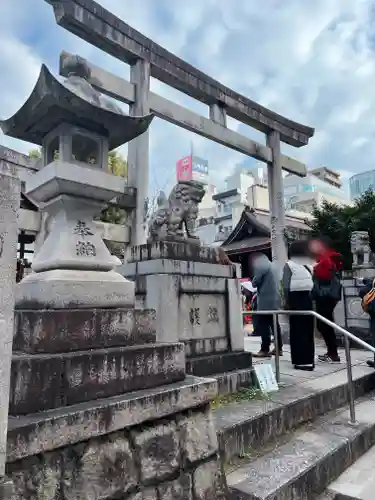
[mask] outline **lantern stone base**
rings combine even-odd
[[[15,322],[13,340],[13,351],[28,354],[41,354],[46,353],[53,354],[79,350],[100,349],[108,347],[143,345],[156,342],[155,327],[155,310],[138,310],[130,308],[119,308],[103,309],[87,308],[85,309],[67,309],[25,310],[19,309],[15,311]]]
[[[103,308],[108,307],[113,308],[134,306],[134,284],[114,271],[103,272],[97,271],[90,271],[57,269],[28,275],[16,287],[15,308],[20,309],[58,309],[81,308]]]
[[[225,480],[221,470],[216,433],[209,402],[217,396],[217,381],[186,376],[184,346],[180,343],[155,343],[155,311],[139,311],[130,308],[67,309],[16,309],[11,383],[10,410],[7,450],[6,479],[12,487],[6,499],[13,500],[32,498],[36,500],[81,500],[125,498],[129,500],[179,499],[184,500],[210,500],[225,498]]]
[[[27,498],[57,500],[63,499],[80,500],[125,498],[131,500],[219,500],[225,498],[225,482],[218,457],[218,443],[209,403],[216,393],[216,382],[188,377],[183,382],[85,404],[10,420],[8,436],[8,456],[6,470],[7,477],[13,484],[12,500],[19,500]]]

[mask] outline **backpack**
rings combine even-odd
[[[375,302],[375,279],[372,286],[372,287],[366,295],[365,294],[363,298],[361,303],[363,311],[367,313],[373,313],[373,306],[375,305],[374,300]]]
[[[339,274],[336,270],[334,266],[332,266],[332,276],[331,280],[324,281],[318,280],[314,277],[314,282],[313,286],[312,295],[314,299],[331,299],[337,302],[341,301],[342,295],[342,286]]]

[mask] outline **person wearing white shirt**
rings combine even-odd
[[[296,241],[291,244],[289,250],[289,259],[284,266],[282,284],[284,296],[285,309],[292,310],[313,310],[312,294],[313,282],[311,261],[308,257],[308,246],[306,241]],[[295,369],[312,371],[314,368],[315,346],[314,339],[314,317],[311,315],[295,315],[291,314],[289,318],[291,359]]]

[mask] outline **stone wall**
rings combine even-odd
[[[217,438],[209,404],[195,409],[178,413],[170,417],[147,424],[138,425],[39,455],[26,458],[7,464],[7,477],[12,480],[14,490],[12,500],[112,500],[116,498],[130,500],[209,500],[224,498],[224,480],[219,467]]]

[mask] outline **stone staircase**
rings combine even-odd
[[[366,451],[370,457],[375,456],[375,451],[371,449],[375,442],[375,372],[364,364],[369,355],[361,351],[354,351],[352,356],[355,387],[357,419],[358,423],[354,426],[349,424],[348,394],[345,364],[335,365],[319,364],[314,372],[297,372],[291,368],[288,352],[281,360],[281,376],[285,386],[265,400],[242,401],[225,405],[215,410],[221,457],[227,475],[228,498],[232,500],[367,500],[375,498],[374,489],[367,485],[371,483],[371,469],[367,473],[366,485],[364,480],[360,480],[365,491],[373,491],[372,496],[348,496],[349,490],[345,485],[350,479],[360,491],[357,483],[359,460],[366,460]]]
[[[252,362],[252,356],[250,352],[226,352],[218,353],[187,358],[186,365],[186,373],[199,377],[213,378],[217,380],[219,395],[234,393],[238,391],[242,388],[253,386],[254,380]]]
[[[318,498],[320,500],[373,500],[375,496],[375,477],[374,473],[375,451],[375,447],[374,446],[361,457],[351,466],[335,481],[329,486],[324,494]]]

